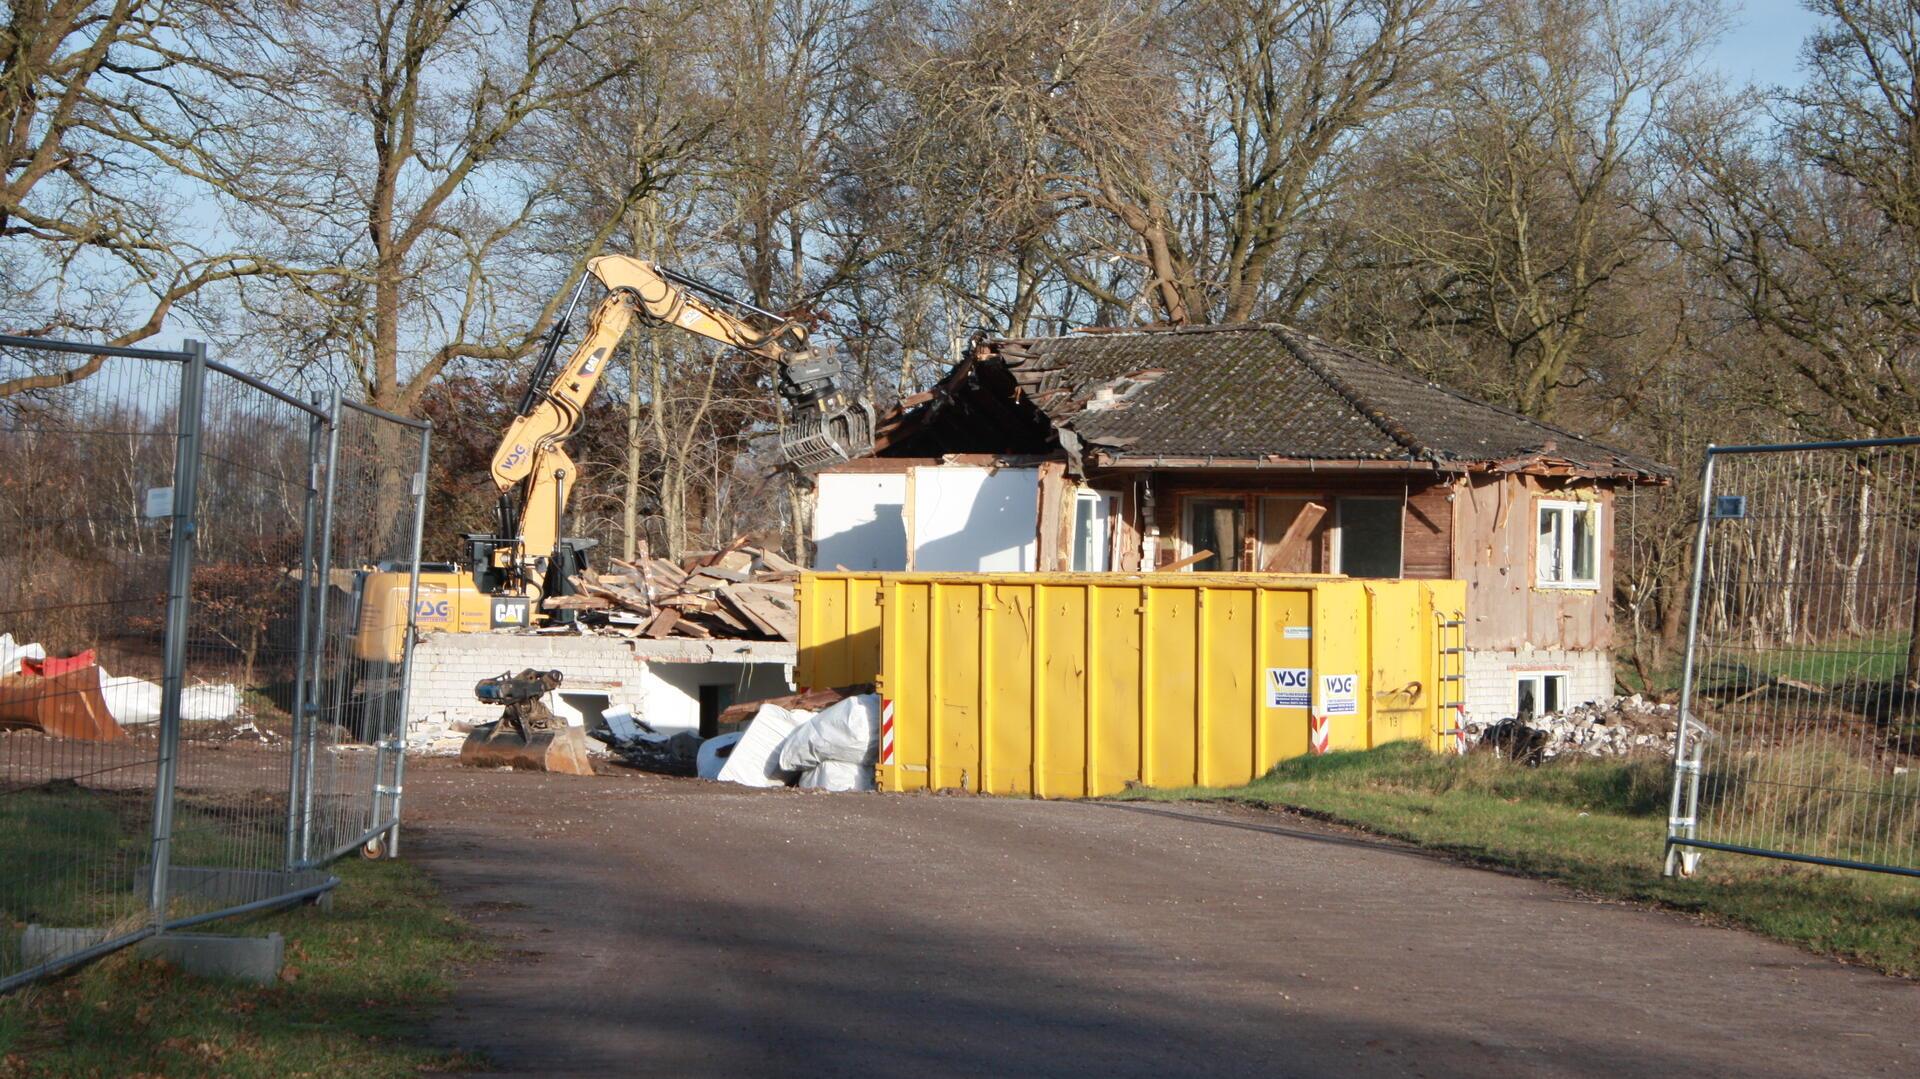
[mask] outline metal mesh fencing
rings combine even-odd
[[[90,357],[0,343],[0,535],[0,981],[64,955],[150,933],[150,868],[156,839],[155,810],[169,569],[177,522],[167,496],[178,481],[182,374],[193,358],[184,352]],[[52,934],[54,927],[83,927],[96,932]]]
[[[1691,874],[1702,850],[1717,850],[1920,876],[1920,579],[1920,438],[1780,446],[1711,448],[1705,468],[1683,686],[1683,724],[1676,756],[1666,871]]]
[[[405,675],[410,663],[417,576],[409,571],[418,559],[428,443],[427,427],[348,402],[336,402],[337,421],[324,457],[324,514],[320,525],[321,591],[314,602],[309,724],[305,724],[303,769],[296,782],[302,808],[297,865],[322,862],[396,831],[404,766]]]
[[[331,674],[354,648],[356,626],[323,632],[321,607],[336,593],[352,611],[371,562],[385,559],[385,579],[411,596],[427,433],[425,426],[342,404],[314,407],[208,359],[197,344],[176,352],[0,339],[0,570],[0,992],[152,934],[320,893],[335,882],[320,867],[338,853],[397,828],[401,700],[364,706],[357,697],[322,698],[323,685],[363,686]],[[389,679],[404,693],[411,606],[402,605],[386,636],[402,645]],[[369,502],[362,477],[377,477],[393,503]],[[345,520],[330,558],[325,522]],[[324,814],[312,812],[306,793],[323,789]],[[325,777],[331,786],[302,785],[309,775]]]

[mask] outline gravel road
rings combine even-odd
[[[1920,987],[1673,915],[1587,900],[1547,884],[1450,863],[1419,851],[1291,817],[1232,808],[754,791],[643,775],[572,777],[464,771],[434,761],[409,769],[404,851],[437,878],[458,910],[501,940],[503,957],[466,979],[429,1034],[438,1043],[484,1052],[498,1075],[747,1076],[1774,1076],[1920,1074]]]

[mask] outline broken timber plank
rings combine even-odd
[[[1208,558],[1213,556],[1214,552],[1210,550],[1202,550],[1179,560],[1157,568],[1154,572],[1176,572],[1184,569]]]

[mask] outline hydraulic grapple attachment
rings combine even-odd
[[[800,472],[810,472],[839,462],[869,454],[873,449],[875,414],[871,405],[863,401],[849,403],[842,400],[820,401],[814,406],[796,411],[781,436],[779,451],[782,463]]]
[[[459,756],[463,767],[499,767],[580,775],[593,775],[582,728],[571,726],[545,706],[542,697],[562,684],[562,672],[527,669],[516,675],[508,673],[482,681],[475,686],[476,698],[484,703],[505,705],[505,712],[499,721],[486,728],[476,728],[463,743]]]

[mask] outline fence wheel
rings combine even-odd
[[[387,833],[381,833],[366,842],[361,848],[362,857],[369,860],[378,860],[385,857],[387,846]]]

